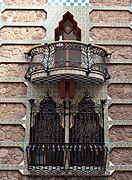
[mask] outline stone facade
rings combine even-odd
[[[0,150],[0,164],[20,164],[22,162],[23,158],[23,151],[19,148],[15,147],[11,148],[7,148],[1,147]]]
[[[129,6],[130,4],[130,0],[90,0],[90,3],[95,6]]]
[[[0,112],[0,119],[10,119],[10,120],[14,119],[18,120],[16,119],[22,119],[26,114],[26,110],[24,105],[23,104],[11,103],[12,104],[8,103],[1,103],[0,106],[1,111]]]
[[[126,149],[122,148],[114,148],[110,154],[110,160],[113,164],[118,165],[131,165],[132,159],[132,149],[130,148],[124,148]]]
[[[132,174],[132,172],[130,171],[124,172],[126,171],[117,171],[113,173],[112,176],[108,179],[111,180],[131,180]]]
[[[97,23],[98,22],[103,23],[107,22],[105,23],[127,23],[131,22],[131,15],[129,11],[102,11],[104,10],[100,11],[94,10],[96,11],[92,11],[90,15],[90,20],[93,22]]]
[[[114,46],[105,46],[112,54],[110,59],[109,59],[108,63],[112,62],[116,62],[121,61],[119,62],[125,63],[125,62],[127,59],[130,60],[132,56],[132,47],[130,46],[125,45],[127,46],[122,46],[116,45]]]
[[[25,73],[26,74],[28,67],[28,65],[26,64],[17,64],[13,63],[11,64],[7,63],[9,64],[2,63],[1,65],[0,63],[0,77],[9,77],[7,78],[12,77],[24,77]]]
[[[0,179],[3,180],[27,180],[27,178],[21,175],[22,174],[18,172],[20,171],[0,171]]]
[[[25,84],[23,83],[1,83],[0,86],[0,98],[5,98],[3,97],[10,98],[21,98],[25,96],[26,96],[27,92],[27,88]]]
[[[109,109],[109,115],[112,119],[117,120],[131,120],[132,106],[127,104],[120,104],[116,105],[114,104],[110,106]]]
[[[12,45],[14,46],[10,45],[2,45],[0,48],[0,57],[5,58],[25,58],[25,54],[24,53],[29,49],[33,47],[33,45]]]
[[[123,99],[131,99],[132,95],[132,85],[130,84],[111,84],[108,88],[108,95],[113,99],[118,99],[116,98]]]
[[[59,89],[56,80],[51,87],[51,83],[37,85],[26,80],[24,77],[29,66],[29,59],[25,59],[25,52],[26,52],[35,45],[42,44],[48,41],[46,38],[47,28],[50,32],[55,30],[50,27],[51,24],[55,24],[55,29],[61,18],[67,9],[74,15],[74,19],[82,21],[80,14],[81,10],[86,16],[87,20],[87,24],[84,22],[78,22],[79,26],[81,23],[82,33],[83,39],[89,39],[91,43],[99,42],[97,44],[108,49],[109,52],[112,52],[111,58],[108,58],[106,62],[112,79],[105,83],[99,84],[89,83],[88,87],[85,83],[75,85],[75,103],[81,100],[84,89],[89,89],[92,97],[94,98],[95,102],[99,102],[101,98],[107,99],[105,116],[106,136],[107,144],[109,144],[109,149],[108,166],[109,176],[99,177],[91,177],[90,180],[132,180],[132,126],[131,122],[132,118],[132,104],[130,100],[132,99],[132,65],[131,61],[132,57],[132,48],[130,44],[132,40],[131,31],[129,24],[131,22],[130,5],[130,0],[89,0],[92,6],[92,10],[85,7],[78,9],[81,7],[60,7],[52,6],[48,7],[46,4],[46,0],[3,0],[2,5],[0,37],[1,42],[0,47],[0,180],[29,180],[29,178],[25,175],[28,174],[25,149],[28,144],[29,134],[30,109],[28,100],[33,97],[37,97],[38,99],[42,99],[46,90],[50,89],[53,96],[56,102],[59,103],[63,100],[58,99]],[[53,178],[53,177],[49,180],[66,180],[61,177]],[[42,179],[39,177],[30,177],[30,180],[38,180]],[[71,180],[82,180],[82,178],[76,177],[75,178],[71,178]],[[114,169],[111,174],[110,168]],[[110,162],[115,166],[111,167]],[[113,125],[109,127],[111,121]],[[102,26],[98,26],[100,22]],[[57,18],[59,21],[55,22]],[[106,98],[108,94],[109,99]]]
[[[3,2],[5,5],[9,5],[12,6],[10,5],[14,6],[18,6],[22,5],[27,6],[27,5],[30,6],[33,5],[31,6],[36,5],[40,6],[45,5],[45,3],[48,1],[44,0],[24,0],[26,1],[21,0],[17,1],[19,0],[11,0],[13,1],[7,0],[3,0]]]
[[[46,18],[46,13],[42,10],[31,11],[19,10],[13,11],[15,10],[6,10],[8,11],[4,11],[2,14],[2,20],[6,22],[43,22]]]
[[[114,142],[131,142],[132,132],[132,126],[113,126],[110,130],[110,139]]]
[[[25,132],[24,128],[20,125],[0,125],[0,141],[7,141],[7,142],[9,141],[18,142],[23,140],[25,136]]]
[[[131,29],[127,28],[110,28],[105,27],[101,28],[95,28],[91,29],[90,33],[90,37],[94,40],[109,40],[114,41],[112,40],[117,41],[123,41],[132,40],[131,31]]]
[[[43,28],[35,27],[20,27],[22,28],[18,27],[5,27],[1,29],[0,34],[0,40],[37,40],[44,39],[45,35],[45,30]]]
[[[120,64],[121,65],[115,64],[117,65],[110,65],[108,66],[109,68],[110,73],[111,71],[111,76],[114,80],[114,78],[118,78],[122,77],[124,79],[130,78],[131,80],[132,74],[132,65],[130,64],[131,65],[127,64],[128,65]]]

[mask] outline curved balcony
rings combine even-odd
[[[26,57],[30,57],[31,59],[30,63],[29,68],[25,76],[25,78],[26,78],[33,82],[37,82],[37,81],[41,82],[51,80],[58,80],[63,77],[68,78],[72,77],[76,80],[93,81],[102,82],[108,79],[110,79],[110,77],[105,61],[106,57],[107,59],[108,54],[107,50],[101,47],[89,44],[86,44],[79,41],[55,41],[55,42],[37,46],[33,48],[27,53],[25,53]]]

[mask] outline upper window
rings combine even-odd
[[[81,41],[81,29],[77,26],[77,22],[74,19],[73,15],[68,11],[68,12],[63,15],[63,19],[59,22],[59,26],[55,29],[55,39],[56,41],[61,40],[74,40]]]

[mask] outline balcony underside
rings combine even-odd
[[[78,170],[75,166],[76,170],[71,170],[67,169],[57,170],[57,167],[44,167],[48,169],[44,171],[42,167],[38,168],[40,167],[35,167],[31,169],[29,169],[29,175],[34,176],[45,176],[50,177],[48,176],[53,177],[87,177],[102,176],[100,177],[105,176],[109,175],[107,174],[109,173],[105,170],[101,169],[94,169],[93,171],[92,166],[90,170],[89,167],[78,167]],[[82,170],[79,169],[83,168],[82,169]]]
[[[60,81],[61,78],[65,78],[67,79],[74,78],[75,82],[80,80],[82,82],[104,82],[105,78],[104,79],[104,74],[98,71],[92,70],[88,73],[85,70],[77,68],[76,69],[65,67],[67,68],[58,68],[50,70],[49,70],[48,75],[46,71],[45,73],[45,70],[40,70],[32,73],[31,77],[31,81],[34,82],[41,82],[52,81],[57,80],[55,81]]]

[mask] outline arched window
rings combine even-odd
[[[61,40],[74,40],[81,41],[81,30],[78,26],[76,20],[75,22],[74,17],[69,11],[67,12],[63,15],[63,19],[59,22],[59,26],[55,29],[55,39],[56,41]]]
[[[64,143],[64,129],[61,125],[60,120],[60,115],[57,113],[56,108],[56,103],[48,94],[40,103],[38,108],[35,104],[32,110],[31,117],[32,118],[30,132],[30,142],[31,148],[29,149],[31,158],[30,159],[30,165],[33,166],[46,166],[50,165],[53,166],[58,164],[62,166],[63,166],[64,160],[64,153],[60,147],[59,148],[59,143]]]
[[[96,108],[95,104],[90,97],[86,96],[78,103],[78,111],[75,115],[73,124],[70,130],[70,143],[74,143],[74,147],[71,149],[70,156],[70,166],[75,166],[73,165],[80,166],[95,166],[97,167],[106,165],[105,164],[105,157],[104,138],[104,129],[101,125],[102,115],[101,111],[100,113],[96,112]]]
[[[75,116],[74,119],[74,123],[72,128],[71,129],[71,137],[70,141],[76,143],[102,143],[104,142],[103,135],[103,127],[101,127],[100,122],[101,118],[101,114],[100,114],[97,112],[96,111],[95,104],[90,97],[85,96],[78,104],[78,111]]]
[[[63,15],[63,19],[60,21],[58,26],[55,30],[55,41],[57,41],[65,40],[70,41],[64,44],[60,44],[60,46],[56,48],[55,59],[55,67],[62,67],[66,66],[71,67],[79,67],[79,66],[81,63],[81,45],[74,45],[78,47],[74,48],[76,47],[73,47],[73,44],[69,42],[76,41],[81,41],[81,30],[78,26],[77,22],[74,19],[74,17],[69,11]]]

